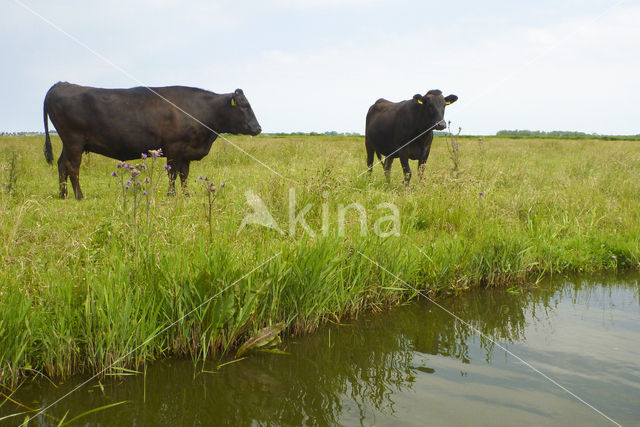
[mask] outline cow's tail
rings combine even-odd
[[[45,97],[43,108],[43,115],[45,134],[44,156],[48,164],[52,165],[53,159],[52,147],[49,133],[48,124],[48,101],[49,91]]]

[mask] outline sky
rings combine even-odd
[[[329,131],[364,133],[367,108],[379,98],[400,101],[435,88],[460,98],[446,109],[445,119],[465,134],[490,135],[501,129],[568,130],[602,134],[640,134],[640,48],[640,1],[603,0],[518,2],[514,1],[305,0],[195,1],[161,0],[92,2],[82,1],[0,0],[0,131],[43,131],[42,104],[47,88],[59,81],[109,88],[117,87],[187,85],[225,94],[242,87],[264,132]]]

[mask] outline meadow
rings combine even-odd
[[[391,184],[386,183],[380,164],[375,166],[371,176],[365,172],[364,140],[357,136],[229,136],[229,140],[269,167],[268,169],[220,138],[204,160],[192,163],[188,195],[166,196],[168,181],[163,169],[164,159],[132,161],[147,165],[126,190],[130,172],[116,166],[117,162],[95,154],[84,155],[80,180],[86,200],[58,199],[57,167],[48,167],[42,154],[44,137],[0,136],[0,385],[15,388],[23,377],[43,375],[55,379],[79,373],[124,373],[162,356],[189,355],[198,361],[232,355],[267,326],[285,336],[308,333],[327,322],[340,322],[364,311],[378,311],[416,297],[418,289],[433,296],[461,292],[471,287],[507,286],[515,292],[545,276],[581,272],[636,270],[640,268],[640,142],[628,141],[539,139],[461,138],[455,163],[445,137],[436,137],[423,180],[415,174],[408,189],[403,183],[400,162],[393,164]],[[258,206],[266,206],[277,228],[242,222]],[[62,146],[56,136],[53,140],[56,160]],[[395,206],[399,222],[389,218]],[[294,217],[304,216],[308,228]],[[362,207],[343,210],[350,203]]]

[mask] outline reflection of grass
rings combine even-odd
[[[22,418],[22,425],[27,426],[34,416],[40,415],[54,421],[58,427],[70,425],[75,421],[89,415],[127,403],[126,401],[122,401],[103,405],[85,411],[68,419],[69,415],[69,410],[59,419],[45,412],[39,413],[43,408],[32,408],[12,398],[12,397],[21,386],[17,386],[7,394],[0,392],[0,409],[7,403],[11,404],[15,407],[20,408],[21,412],[15,412],[8,415],[0,416],[0,422],[9,420],[13,421],[15,426]]]
[[[203,220],[201,197],[164,196],[165,177],[153,183],[152,228],[143,234],[122,221],[123,202],[118,180],[109,177],[116,162],[96,155],[80,170],[86,201],[58,200],[57,171],[44,163],[41,137],[0,137],[0,159],[15,151],[28,174],[9,198],[0,194],[0,254],[3,263],[0,278],[0,381],[12,385],[32,368],[57,377],[81,371],[96,372],[118,360],[117,367],[139,368],[145,360],[170,354],[189,354],[201,359],[217,355],[239,345],[263,327],[284,322],[292,333],[309,332],[325,321],[354,315],[362,310],[378,310],[412,296],[356,252],[360,251],[419,288],[453,291],[478,284],[491,285],[525,281],[553,272],[592,271],[638,268],[640,248],[637,226],[640,216],[640,146],[622,141],[505,140],[485,138],[482,145],[460,139],[464,154],[457,173],[452,173],[443,139],[436,138],[422,182],[415,181],[407,192],[401,182],[401,168],[392,169],[392,186],[386,184],[381,167],[375,167],[372,178],[360,174],[366,167],[362,137],[233,137],[234,142],[291,180],[282,179],[237,150],[225,150],[215,143],[210,156],[191,165],[191,179],[203,174],[227,185],[210,207],[212,215]],[[243,217],[249,212],[244,192],[249,188],[262,199],[282,229],[288,230],[289,187],[296,188],[296,212],[312,202],[306,218],[316,237],[310,238],[298,227],[295,237],[252,225],[237,233]],[[372,223],[389,212],[375,208],[384,201],[396,204],[401,212],[401,237],[376,238]],[[356,202],[367,208],[369,236],[361,237],[359,216],[347,213],[346,236],[337,236],[337,206]],[[148,339],[281,250],[281,255],[153,339]],[[328,236],[322,234],[324,205],[329,209]],[[54,152],[60,153],[60,139],[54,138]]]

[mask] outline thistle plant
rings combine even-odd
[[[17,155],[15,151],[11,153],[11,157],[8,164],[0,164],[0,176],[6,175],[6,180],[3,186],[7,194],[11,194],[15,188],[17,181]],[[3,179],[4,182],[4,176]]]
[[[461,132],[461,128],[460,126],[457,133],[455,137],[451,131],[451,123],[449,120],[448,125],[448,133],[446,137],[447,147],[449,154],[449,156],[453,163],[453,171],[458,172],[460,164],[460,148],[457,138]]]
[[[213,181],[208,178],[201,175],[197,179],[203,183],[205,197],[205,201],[203,201],[203,206],[205,207],[209,228],[209,239],[211,244],[212,238],[212,210],[213,204],[217,196],[218,192],[225,187],[225,183],[223,181],[219,186],[219,191],[218,189]]]
[[[156,150],[149,150],[148,153],[142,153],[141,158],[142,162],[133,165],[120,161],[116,164],[117,170],[111,173],[111,177],[119,177],[121,186],[122,196],[122,200],[123,220],[126,221],[127,203],[127,192],[132,193],[133,201],[133,210],[134,222],[137,226],[137,216],[140,197],[146,199],[146,206],[147,226],[150,227],[150,212],[154,191],[155,165],[156,159],[164,155],[161,148]],[[148,167],[145,160],[151,157],[151,165]],[[165,169],[170,170],[169,166],[165,164]]]
[[[144,160],[150,156],[151,158],[151,164],[149,170],[149,187],[150,201],[153,202],[154,177],[155,165],[156,159],[162,156],[164,151],[160,148],[156,150],[148,150],[149,155],[142,153],[142,159]]]

